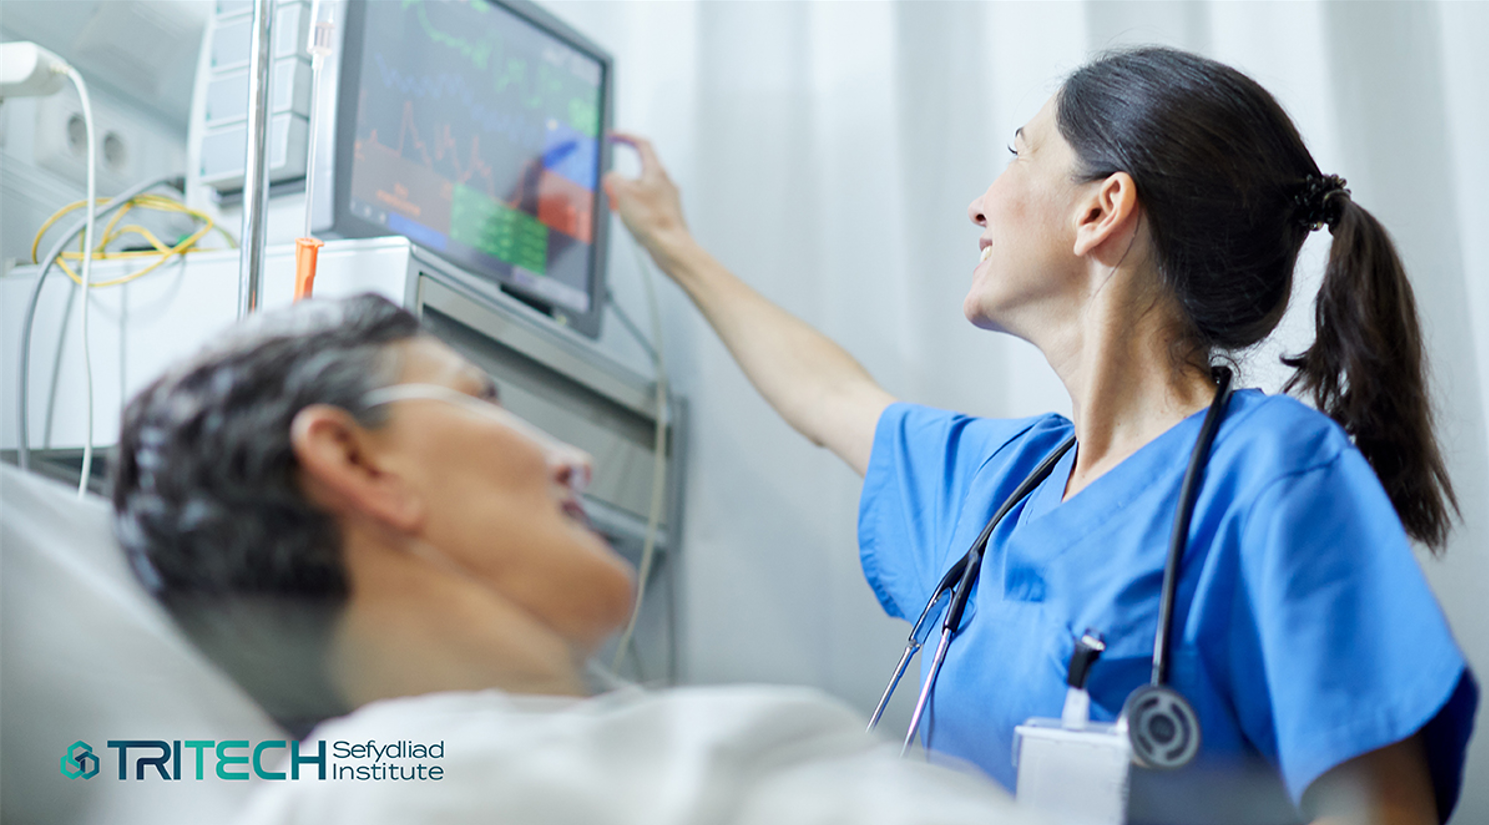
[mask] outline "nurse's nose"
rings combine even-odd
[[[969,204],[968,211],[969,219],[975,224],[981,227],[986,227],[986,218],[981,205],[981,197],[975,199]]]

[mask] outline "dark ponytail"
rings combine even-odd
[[[1286,309],[1298,253],[1311,230],[1327,224],[1334,234],[1331,256],[1316,307],[1317,339],[1305,353],[1283,361],[1298,370],[1285,389],[1311,393],[1315,404],[1344,428],[1374,469],[1409,535],[1437,550],[1444,544],[1457,504],[1434,433],[1419,325],[1412,290],[1385,228],[1350,199],[1341,179],[1322,175],[1289,117],[1267,91],[1243,73],[1212,60],[1168,48],[1144,48],[1111,54],[1072,73],[1058,93],[1058,130],[1076,152],[1080,180],[1101,180],[1120,170],[1132,176],[1151,229],[1158,275],[1177,300],[1188,326],[1186,349],[1211,356],[1252,346],[1271,333]]]
[[[1346,195],[1340,198],[1328,264],[1315,306],[1316,341],[1303,354],[1282,360],[1297,371],[1284,388],[1310,393],[1316,406],[1342,425],[1378,475],[1409,535],[1437,551],[1444,545],[1458,503],[1434,435],[1430,399],[1425,378],[1425,360],[1414,296],[1400,259],[1384,226]]]

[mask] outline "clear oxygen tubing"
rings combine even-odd
[[[91,275],[97,206],[96,199],[96,148],[94,121],[86,84],[79,72],[69,64],[65,72],[78,91],[84,120],[87,144],[85,225],[84,229],[81,294],[82,300],[80,325],[86,392],[86,427],[84,435],[84,450],[78,486],[78,499],[84,498],[91,474],[93,453],[94,399],[89,340],[89,315]]]
[[[47,275],[59,259],[66,246],[81,232],[86,232],[88,219],[84,218],[76,223],[55,243],[41,263],[40,270],[28,301],[22,327],[17,399],[18,409],[18,464],[23,471],[29,470],[29,430],[28,426],[30,346],[39,299]],[[159,186],[170,185],[179,191],[184,189],[184,177],[177,174],[150,180],[130,188],[90,214],[95,220],[108,216],[144,192]]]
[[[654,435],[654,460],[650,509],[637,576],[638,580],[636,600],[630,617],[620,638],[611,668],[618,673],[633,639],[634,633],[644,602],[648,581],[655,560],[656,540],[665,499],[667,462],[668,384],[660,309],[652,270],[641,254],[640,247],[632,241],[632,249],[640,269],[647,297],[652,329],[653,344],[650,348],[656,368],[656,423]],[[677,537],[674,524],[673,542],[675,547]],[[638,658],[637,667],[640,676],[640,663]]]
[[[320,91],[324,61],[333,53],[333,42],[335,30],[334,6],[321,0],[314,0],[311,7],[311,23],[307,48],[312,60],[312,80],[305,196],[304,237],[313,237],[312,232],[316,164],[318,152],[318,126],[324,120],[320,109],[326,99]],[[327,9],[325,22],[319,19],[323,8]]]

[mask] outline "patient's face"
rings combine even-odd
[[[420,537],[450,561],[588,653],[626,620],[633,600],[632,567],[582,522],[567,476],[574,470],[567,458],[496,417],[437,400],[411,400],[389,405],[390,421],[378,434],[388,451],[383,458],[414,487],[426,510]],[[401,344],[403,361],[400,383],[437,384],[497,403],[489,377],[441,343],[427,335]]]

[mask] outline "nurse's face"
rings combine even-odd
[[[1010,161],[1002,174],[967,208],[970,219],[983,230],[979,237],[981,259],[973,271],[973,280],[963,306],[965,317],[980,328],[1005,331],[1031,341],[1031,332],[1070,317],[1078,307],[1084,282],[1082,260],[1073,253],[1080,207],[1076,201],[1084,186],[1075,182],[1076,154],[1059,132],[1055,120],[1055,102],[1053,98],[1015,134]]]
[[[627,619],[632,602],[632,568],[586,525],[573,484],[575,474],[587,473],[587,456],[538,434],[501,408],[490,378],[436,339],[421,337],[403,344],[401,385],[411,396],[387,405],[389,422],[378,430],[386,458],[415,493],[424,508],[417,538],[438,552],[462,574],[471,577],[531,615],[582,650],[592,650]],[[450,389],[462,395],[442,397],[429,387]]]

